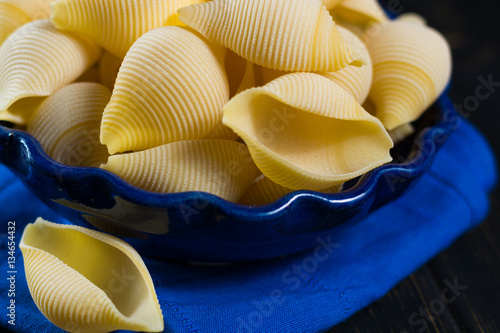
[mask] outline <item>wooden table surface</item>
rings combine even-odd
[[[412,275],[401,282],[385,297],[356,314],[345,322],[331,329],[328,333],[352,332],[500,332],[500,190],[497,188],[491,197],[491,213],[484,223],[459,239],[450,247]],[[395,3],[405,12],[417,12],[424,16],[430,25],[442,32],[452,45],[454,61],[453,84],[450,92],[452,100],[459,105],[468,97],[475,94],[479,76],[487,77],[492,74],[493,81],[500,82],[500,44],[494,35],[500,33],[498,11],[491,1],[437,0],[386,0],[382,3]],[[480,102],[479,108],[471,113],[469,119],[481,129],[495,149],[497,156],[500,156],[500,88],[487,99]],[[449,283],[453,284],[455,280],[460,286],[455,299],[447,291]]]

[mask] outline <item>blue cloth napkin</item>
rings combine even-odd
[[[485,140],[468,122],[463,121],[442,148],[431,168],[415,186],[399,199],[376,211],[359,223],[318,240],[316,248],[296,255],[266,261],[222,266],[203,266],[166,262],[144,258],[153,278],[164,316],[166,332],[197,332],[201,333],[220,332],[322,332],[342,321],[388,292],[394,285],[449,245],[459,236],[479,223],[486,215],[489,207],[488,194],[496,181],[496,166],[492,152]],[[7,263],[7,235],[3,234],[1,241],[0,270],[4,276],[0,281],[0,326],[16,332],[62,332],[43,317],[34,304],[27,288],[20,250],[16,250],[15,298],[8,296],[10,285],[5,276],[9,270]],[[24,187],[16,177],[4,168],[0,166],[0,214],[3,233],[7,232],[7,221],[16,221],[16,243],[20,240],[23,226],[41,216],[49,220],[62,223],[67,222],[52,212]],[[10,299],[15,299],[15,326],[8,323]]]

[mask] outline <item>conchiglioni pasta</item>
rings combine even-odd
[[[280,77],[261,88],[249,89],[232,98],[224,107],[223,123],[231,128],[245,141],[256,164],[264,175],[283,187],[294,189],[320,190],[334,186],[356,177],[378,166],[391,160],[389,151],[393,143],[379,120],[368,114],[350,94],[335,83],[317,74],[309,73],[292,73]]]
[[[76,32],[91,39],[105,49],[119,57],[124,58],[128,50],[137,39],[145,33],[156,28],[169,25],[179,25],[177,10],[182,7],[192,4],[202,3],[207,0],[129,0],[125,1],[105,0],[57,0],[52,3],[51,7],[53,11],[52,22],[60,29]]]
[[[38,108],[28,126],[28,132],[38,140],[46,153],[55,160],[61,163],[72,166],[89,166],[98,167],[107,161],[108,154],[106,147],[99,143],[99,129],[103,111],[111,96],[111,92],[101,84],[88,82],[71,84],[61,89],[46,99]]]
[[[244,58],[258,65],[274,69],[288,71],[332,71],[341,69],[350,64],[359,66],[365,63],[352,46],[344,41],[334,22],[320,0],[291,0],[287,1],[275,0],[214,0],[206,3],[184,7],[179,10],[179,19],[202,34],[209,39],[227,47]]]
[[[240,204],[253,206],[256,205],[263,205],[271,203],[282,197],[287,194],[292,192],[294,190],[288,189],[273,182],[268,178],[261,174],[252,184],[246,192],[239,202]],[[342,184],[320,191],[322,193],[339,193],[342,189]]]
[[[343,1],[344,0],[321,0],[323,4],[326,8],[328,10],[329,10],[333,8]]]
[[[10,122],[20,126],[27,126],[32,116],[38,107],[47,97],[30,97],[21,99],[14,103],[6,110],[0,113],[0,120]]]
[[[379,4],[377,0],[343,0],[331,11],[335,18],[340,18],[341,20],[360,25],[365,25],[371,23],[383,23],[388,21],[388,18],[385,12]]]
[[[238,201],[259,173],[257,168],[251,158],[247,148],[241,143],[229,140],[206,140],[179,141],[139,152],[110,156],[107,164],[100,167],[118,175],[131,184],[149,191],[160,192],[175,192],[198,191],[211,193],[230,201]]]
[[[401,125],[415,120],[428,108],[443,91],[451,75],[451,51],[444,37],[433,29],[419,24],[392,21],[382,27],[380,32],[369,41],[368,46],[372,59],[374,71],[373,82],[369,96],[376,107],[376,114],[387,129],[391,130]]]
[[[24,231],[19,246],[23,254],[26,277],[29,289],[35,303],[41,312],[53,323],[66,331],[84,333],[103,333],[120,329],[151,332],[163,332],[163,318],[152,280],[147,268],[139,255],[130,245],[115,237],[103,233],[77,226],[52,223],[39,218],[34,224],[29,224]],[[127,277],[125,282],[116,277]]]
[[[0,2],[0,47],[4,41],[10,34],[23,25],[29,22],[29,18],[20,10],[14,6],[8,3]]]
[[[94,44],[87,40],[74,35],[58,31],[47,19],[29,23],[23,26],[10,35],[0,49],[0,113],[22,98],[47,96],[76,79],[98,60],[101,50]]]
[[[101,142],[107,146],[110,154],[132,150],[137,151],[176,141],[200,139],[208,135],[220,123],[222,116],[222,108],[229,98],[229,90],[227,78],[221,60],[217,58],[216,53],[203,38],[181,27],[162,27],[149,32],[142,36],[132,47],[125,58],[120,68],[111,99],[104,112],[101,128]]]

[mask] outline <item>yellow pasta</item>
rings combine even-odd
[[[420,15],[416,13],[406,13],[398,16],[397,21],[411,23],[423,26],[426,26],[427,24],[426,19]]]
[[[370,55],[366,46],[356,35],[345,28],[339,26],[338,28],[342,34],[345,40],[355,47],[366,62],[366,65],[361,67],[349,66],[339,71],[333,72],[319,73],[323,76],[335,82],[351,94],[355,98],[358,103],[363,104],[367,97],[372,83],[373,69]]]
[[[8,3],[0,2],[0,47],[4,41],[10,34],[23,25],[29,22],[29,19],[22,11]]]
[[[57,28],[78,33],[91,39],[104,48],[118,57],[124,58],[128,50],[137,39],[145,33],[156,28],[168,25],[179,25],[177,10],[182,7],[192,4],[202,3],[207,0],[129,0],[125,1],[105,0],[56,0],[51,5],[53,12],[52,20]]]
[[[393,21],[383,26],[379,33],[370,40],[367,46],[372,57],[374,72],[373,82],[369,97],[374,103],[377,110],[376,114],[387,129],[391,130],[401,125],[415,120],[428,108],[443,91],[451,75],[451,52],[447,42],[438,32],[431,28],[417,24],[404,22]]]
[[[225,61],[225,70],[228,78],[230,90],[230,97],[232,97],[238,93],[244,90],[254,87],[256,83],[255,80],[254,65],[250,62],[239,56],[235,53],[229,50],[226,54]]]
[[[238,142],[227,140],[206,140],[181,141],[138,152],[111,156],[106,164],[100,167],[116,174],[133,185],[149,191],[160,192],[175,192],[198,191],[211,193],[229,201],[238,201],[258,174],[258,170],[253,162],[246,146]]]
[[[388,132],[391,138],[395,144],[400,142],[407,138],[408,136],[412,135],[415,131],[414,127],[411,124],[407,123],[399,126]]]
[[[91,82],[100,83],[99,66],[96,64],[88,69],[73,82]]]
[[[367,113],[351,95],[335,83],[317,74],[309,73],[293,73],[282,76],[263,87],[246,90],[231,99],[224,107],[223,123],[233,129],[246,143],[256,164],[264,175],[277,184],[290,189],[299,189],[320,190],[334,186],[356,177],[378,166],[391,160],[389,151],[393,143],[379,120]]]
[[[99,76],[101,83],[105,85],[108,89],[113,90],[116,79],[123,59],[115,56],[112,53],[105,51],[102,56],[99,62],[98,69],[99,67]]]
[[[227,78],[221,61],[213,50],[201,37],[181,27],[162,27],[146,33],[134,44],[125,58],[120,68],[111,100],[104,112],[101,129],[101,142],[107,146],[110,154],[132,150],[137,151],[176,141],[201,139],[211,133],[219,123],[222,117],[222,108],[229,98],[229,90]]]
[[[50,4],[51,4],[53,0],[1,0],[1,2],[10,4],[14,6],[24,13],[31,21],[38,20],[48,19],[51,14]]]
[[[342,0],[332,11],[334,18],[340,18],[341,20],[360,25],[366,25],[370,23],[383,23],[388,21],[388,18],[381,6],[379,4],[377,0]]]
[[[147,268],[139,255],[130,245],[119,239],[106,234],[77,226],[52,223],[39,218],[34,224],[29,224],[24,232],[19,246],[23,254],[26,278],[31,295],[39,310],[54,324],[66,331],[84,333],[103,333],[120,329],[151,332],[163,332],[163,318],[152,280]]]
[[[202,34],[209,39],[227,47],[244,58],[258,65],[274,69],[288,71],[334,71],[345,67],[350,64],[361,66],[364,62],[354,48],[344,41],[333,20],[320,0],[291,0],[287,1],[275,0],[214,0],[203,4],[193,5],[179,9],[179,19]]]
[[[99,130],[103,111],[111,96],[111,92],[101,84],[88,82],[71,84],[61,89],[46,99],[39,107],[33,116],[28,127],[28,132],[37,138],[45,152],[56,161],[71,166],[86,166],[98,167],[107,160],[108,155],[106,147],[99,143]]]
[[[101,51],[95,44],[74,35],[60,32],[46,19],[29,23],[20,28],[10,35],[0,49],[0,112],[4,111],[21,98],[47,96],[78,78],[82,74],[98,60]]]
[[[28,97],[20,100],[12,104],[8,109],[3,112],[0,112],[0,120],[4,121],[8,121],[21,126],[26,126],[29,122],[32,116],[38,107],[46,98],[44,97]]]
[[[251,206],[263,205],[271,203],[282,197],[287,194],[293,192],[293,190],[283,187],[273,182],[268,178],[261,174],[252,184],[238,203]],[[342,184],[320,191],[322,193],[339,193],[342,189]]]
[[[325,6],[327,10],[329,10],[333,8],[343,1],[344,0],[322,0],[323,5]]]

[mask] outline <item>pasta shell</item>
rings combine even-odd
[[[254,67],[252,63],[239,56],[235,53],[231,51],[228,51],[225,58],[225,69],[228,79],[230,90],[230,97],[231,97],[242,91],[250,88],[255,87],[255,78]]]
[[[334,186],[356,177],[375,167],[391,160],[389,151],[393,143],[379,120],[367,113],[351,95],[335,83],[317,74],[311,73],[293,73],[282,76],[263,87],[246,90],[231,99],[224,107],[223,123],[233,129],[246,143],[255,162],[263,174],[279,185],[292,189],[320,190]]]
[[[293,192],[293,190],[283,187],[273,182],[268,178],[262,175],[255,180],[239,202],[240,204],[252,206],[265,205],[273,202],[287,194]],[[342,189],[342,184],[320,191],[322,193],[339,193]]]
[[[47,96],[78,78],[83,73],[96,62],[100,54],[100,49],[94,44],[76,36],[58,31],[48,20],[42,20],[28,23],[11,34],[0,49],[0,112],[5,110],[18,100],[27,97]]]
[[[4,3],[7,3],[17,8],[25,14],[30,21],[48,19],[51,14],[50,3],[54,0],[0,0]]]
[[[4,41],[10,34],[23,25],[29,22],[29,19],[24,13],[14,6],[13,6],[8,3],[0,2],[0,47]]]
[[[0,120],[4,121],[8,121],[21,126],[27,126],[32,116],[35,112],[38,107],[47,97],[31,97],[29,98],[25,98],[18,101],[11,105],[8,109],[3,112],[0,112]]]
[[[99,66],[95,65],[86,70],[81,76],[77,78],[74,82],[91,82],[100,83]]]
[[[106,147],[99,143],[99,130],[103,111],[111,96],[111,92],[101,84],[88,82],[70,84],[56,92],[45,100],[36,111],[28,127],[28,132],[37,138],[45,152],[56,161],[71,166],[87,166],[98,167],[107,161],[108,154]]]
[[[426,19],[422,16],[416,13],[406,13],[398,16],[397,21],[400,22],[413,23],[418,25],[425,26],[427,25]]]
[[[323,76],[333,81],[350,93],[355,98],[358,103],[363,104],[369,93],[372,82],[373,73],[373,69],[370,55],[366,46],[356,35],[345,28],[338,26],[338,28],[345,40],[356,48],[360,54],[362,58],[366,60],[366,65],[359,67],[349,66],[339,71],[333,72],[319,73]]]
[[[327,10],[329,10],[333,8],[343,1],[344,0],[322,0],[323,5],[325,6]]]
[[[55,325],[70,332],[92,333],[107,332],[122,329],[151,332],[161,332],[163,328],[163,318],[152,280],[146,266],[139,255],[130,245],[119,239],[103,233],[77,226],[56,224],[38,218],[34,224],[28,224],[24,232],[19,246],[23,254],[26,278],[31,295],[39,310]]]
[[[214,0],[206,3],[184,7],[179,10],[179,19],[202,34],[209,39],[227,47],[244,58],[258,65],[278,70],[293,71],[334,71],[345,67],[349,64],[360,66],[364,63],[357,52],[347,43],[343,39],[336,27],[334,22],[320,0],[291,0],[287,1],[275,0]]]
[[[203,138],[213,131],[222,118],[222,108],[229,98],[228,81],[221,62],[208,44],[199,36],[183,28],[177,27],[162,27],[146,33],[133,45],[123,62],[118,75],[111,100],[104,112],[101,128],[101,142],[107,146],[110,154],[133,150],[137,151],[180,140],[193,140]]]
[[[258,174],[258,170],[253,162],[246,146],[238,142],[227,140],[195,140],[175,142],[140,152],[111,156],[106,164],[100,167],[116,174],[131,184],[149,191],[168,193],[175,192],[198,191],[211,193],[230,201],[238,201]]]
[[[370,23],[383,23],[388,21],[388,18],[383,9],[379,4],[377,0],[342,0],[332,11],[335,18],[340,18],[341,20],[360,25],[366,25]]]
[[[395,144],[400,142],[407,138],[408,136],[412,135],[415,131],[414,127],[411,124],[407,123],[399,126],[388,132],[391,138]]]
[[[379,34],[373,37],[367,45],[372,57],[374,72],[373,83],[369,96],[376,106],[377,116],[389,131],[401,125],[415,120],[428,108],[443,91],[451,75],[451,51],[444,37],[433,29],[416,24],[395,21],[391,21],[382,28]]]
[[[112,53],[105,51],[102,56],[99,62],[99,76],[101,83],[105,85],[108,89],[113,90],[116,79],[121,65],[124,59],[114,56]]]
[[[179,25],[177,10],[182,7],[192,4],[202,3],[207,0],[129,0],[125,1],[105,0],[57,0],[51,4],[53,13],[52,20],[57,28],[75,32],[91,39],[105,49],[119,57],[124,58],[128,50],[137,39],[145,33],[156,28],[169,25]]]

